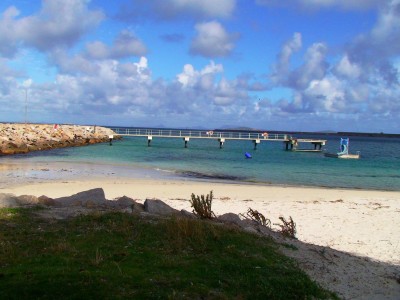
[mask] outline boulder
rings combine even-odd
[[[238,215],[233,213],[227,213],[217,217],[218,220],[223,222],[226,223],[232,223],[241,226],[242,221]]]
[[[6,208],[17,207],[19,206],[18,199],[14,194],[8,194],[10,193],[4,194],[6,193],[1,193],[0,196],[0,208]]]
[[[39,203],[38,198],[36,196],[30,195],[22,195],[17,197],[19,205],[35,205]]]
[[[139,203],[138,203],[133,199],[126,196],[124,196],[117,199],[116,202],[119,208],[124,209],[131,209],[131,212],[135,213],[139,213],[144,211],[145,209],[143,204]]]
[[[168,205],[166,204],[162,201],[158,199],[146,199],[144,203],[144,208],[145,212],[152,214],[159,215],[169,215],[178,214],[179,212]]]
[[[131,198],[126,196],[121,196],[123,197],[120,197],[115,200],[119,207],[124,208],[129,207],[135,203],[135,200]]]
[[[44,195],[43,195],[38,198],[38,203],[43,205],[50,206],[54,206],[55,204],[55,200]]]
[[[97,188],[86,191],[80,192],[76,194],[70,196],[57,198],[54,199],[56,206],[81,206],[91,208],[102,206],[105,206],[107,201],[105,197],[104,190],[101,188]]]

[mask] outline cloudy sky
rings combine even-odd
[[[268,130],[293,130],[314,131],[325,130],[400,133],[400,0],[119,0],[0,0],[0,122],[41,122],[109,125],[219,128],[229,126],[244,126]]]

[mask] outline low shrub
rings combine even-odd
[[[211,192],[205,196],[204,195],[198,196],[199,195],[196,196],[193,192],[191,195],[191,207],[193,207],[193,213],[202,219],[211,219],[215,217],[215,215],[212,209],[213,191],[209,191]]]
[[[278,218],[282,221],[283,224],[273,224],[280,227],[280,232],[283,236],[291,238],[296,238],[296,234],[297,232],[296,228],[296,224],[293,220],[291,216],[289,216],[289,221],[288,221],[282,216]]]

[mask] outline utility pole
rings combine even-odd
[[[25,126],[27,123],[27,108],[28,92],[28,88],[25,88]]]

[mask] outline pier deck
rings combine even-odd
[[[219,141],[221,149],[226,140],[245,140],[252,141],[255,147],[262,141],[283,142],[286,146],[286,150],[296,150],[298,145],[301,143],[308,143],[314,145],[314,151],[321,151],[322,146],[326,144],[326,140],[315,139],[298,139],[294,138],[289,134],[279,134],[263,132],[249,132],[225,131],[200,130],[152,129],[114,128],[116,127],[110,127],[117,135],[123,136],[142,137],[147,137],[149,147],[154,137],[165,138],[181,138],[185,141],[185,148],[190,139],[213,139]]]

